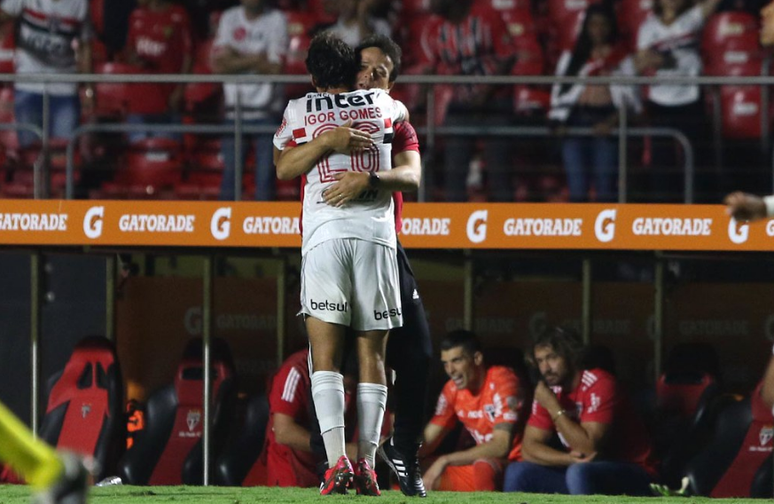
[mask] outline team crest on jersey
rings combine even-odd
[[[496,407],[492,404],[486,404],[488,405],[484,405],[484,411],[487,416],[488,419],[492,422],[494,422],[496,415]]]
[[[774,427],[768,426],[762,428],[759,434],[759,439],[761,446],[768,445],[774,436]]]

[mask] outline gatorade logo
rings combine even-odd
[[[104,206],[98,206],[89,208],[84,217],[83,224],[83,231],[87,238],[92,239],[97,239],[102,235],[104,214]]]
[[[211,232],[213,237],[217,240],[221,241],[227,239],[230,234],[230,224],[232,213],[231,207],[222,207],[215,211],[211,220]]]
[[[469,240],[473,243],[481,243],[486,239],[487,231],[488,210],[477,210],[470,215],[467,224],[467,235]]]
[[[729,221],[728,230],[728,234],[731,241],[736,244],[741,244],[746,242],[749,236],[749,225],[745,223],[740,223],[734,219],[732,217]]]
[[[594,228],[596,237],[601,243],[607,243],[613,240],[615,235],[615,224],[617,213],[617,209],[605,209],[599,213],[596,219]]]

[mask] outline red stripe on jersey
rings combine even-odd
[[[385,129],[390,129],[392,126],[392,119],[390,118],[386,118],[384,121]]]
[[[32,17],[42,21],[48,21],[52,17],[51,15],[36,11],[28,7],[24,8],[24,13]],[[78,19],[70,17],[56,17],[57,21],[63,24],[77,25],[81,22]]]
[[[306,137],[306,132],[305,128],[301,128],[293,130],[292,134],[294,139],[296,139],[296,140],[300,138]]]

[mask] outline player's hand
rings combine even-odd
[[[342,125],[326,133],[325,134],[330,149],[340,153],[348,153],[352,151],[360,151],[369,148],[374,144],[370,134],[352,127],[352,119]]]
[[[440,483],[440,478],[447,465],[443,456],[441,456],[423,473],[423,481],[424,485],[427,490],[435,490]]]
[[[597,452],[593,452],[589,454],[580,453],[580,452],[574,450],[570,452],[570,455],[573,459],[575,463],[586,463],[591,462],[597,457]]]
[[[329,205],[336,207],[340,207],[359,196],[364,191],[369,187],[369,174],[361,172],[344,172],[334,174],[334,178],[338,181],[323,192],[323,200]]]
[[[550,387],[542,380],[539,380],[534,392],[534,400],[538,402],[542,406],[548,410],[551,415],[555,414],[555,410],[561,409],[558,404],[556,396]]]
[[[726,196],[723,203],[727,206],[726,213],[738,221],[754,221],[766,218],[767,214],[766,207],[762,198],[754,195],[741,192],[735,192]]]

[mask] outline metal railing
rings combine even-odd
[[[297,75],[226,75],[82,74],[59,75],[43,74],[0,74],[0,81],[47,83],[57,82],[82,83],[210,83],[250,84],[265,83],[287,84],[308,83],[309,77]],[[240,112],[241,104],[237,100],[233,127],[222,124],[176,125],[134,125],[116,124],[84,125],[75,130],[78,135],[87,132],[126,132],[143,131],[222,134],[235,133],[235,199],[240,198],[243,163],[240,155],[243,132],[254,133],[270,132],[268,127],[245,128]],[[675,138],[684,150],[684,202],[694,202],[695,160],[694,150],[688,138],[677,129],[643,128],[628,128],[626,107],[619,109],[619,129],[610,133],[619,137],[619,202],[627,202],[628,182],[627,139],[633,136],[665,136]],[[581,77],[551,76],[491,76],[484,79],[490,85],[548,85],[558,83],[597,85],[649,85],[655,82],[652,77],[629,76]],[[490,134],[537,137],[550,135],[550,129],[537,127],[472,128],[452,128],[434,125],[430,119],[426,126],[417,130],[426,135],[426,149],[432,153],[438,135],[449,134],[479,136]],[[674,76],[658,78],[658,84],[693,85],[761,85],[764,89],[762,102],[767,103],[769,98],[766,86],[774,84],[774,76],[761,75],[748,77],[706,76],[684,77]],[[427,118],[434,118],[436,105],[434,84],[466,85],[482,83],[481,77],[452,76],[407,75],[401,77],[400,84],[427,84]],[[74,195],[73,166],[74,150],[70,143],[68,150],[66,196],[71,199]],[[44,156],[48,148],[47,127],[40,128]],[[761,129],[764,134],[769,131],[767,116],[763,108]],[[43,192],[38,183],[45,174],[36,177],[35,196],[43,198]],[[571,134],[585,136],[591,135],[589,129],[573,128]],[[420,202],[427,200],[427,186],[423,183],[419,195]],[[49,108],[44,106],[43,124],[47,126],[49,119]],[[768,149],[768,139],[761,137],[761,149]],[[44,105],[48,100],[48,92],[44,85]],[[774,157],[771,168],[774,173]]]

